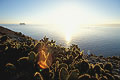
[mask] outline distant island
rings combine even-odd
[[[20,25],[27,25],[24,23],[20,23]]]

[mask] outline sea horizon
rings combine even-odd
[[[113,25],[108,27],[109,26],[101,26],[103,27],[97,26],[86,26],[86,27],[84,26],[80,28],[79,29],[81,30],[77,30],[75,34],[71,34],[70,37],[70,42],[65,39],[66,37],[63,32],[62,29],[59,28],[59,33],[57,30],[58,28],[54,27],[56,26],[43,25],[28,24],[24,25],[14,24],[0,24],[0,26],[2,26],[6,28],[10,29],[17,32],[21,32],[26,35],[38,40],[42,39],[45,35],[46,36],[52,40],[52,39],[56,41],[56,43],[65,47],[68,47],[73,44],[76,44],[82,49],[80,50],[84,50],[86,54],[89,52],[96,55],[102,55],[107,57],[108,56],[113,56],[115,55],[120,56],[120,45],[119,47],[120,43],[120,38],[119,33],[120,27],[116,26],[113,27]],[[50,30],[49,31],[49,26],[52,29]],[[59,25],[55,25],[57,26]]]

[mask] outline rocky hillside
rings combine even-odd
[[[56,44],[54,40],[49,40],[49,39],[45,37],[42,39],[38,41],[35,41],[35,40],[20,33],[12,31],[8,29],[1,27],[0,28],[0,80],[120,80],[120,56],[114,56],[105,58],[104,56],[97,56],[93,54],[87,55],[88,54],[84,54],[84,51],[80,49],[77,45],[73,44],[68,48],[62,47],[64,46],[56,45]]]
[[[0,36],[6,35],[7,36],[11,39],[14,40],[22,42],[22,41],[26,41],[28,39],[35,40],[30,37],[26,36],[20,32],[16,32],[8,29],[1,26],[0,27]],[[37,41],[36,39],[35,41]]]

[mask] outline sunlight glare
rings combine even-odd
[[[77,36],[75,35],[78,31],[79,33],[80,26],[78,25],[86,24],[90,24],[99,22],[97,19],[101,20],[99,19],[101,18],[98,18],[97,14],[95,14],[92,10],[88,10],[88,8],[83,6],[84,5],[79,5],[71,3],[67,3],[60,5],[55,9],[49,13],[49,14],[44,17],[46,23],[47,21],[48,25],[50,22],[50,24],[61,25],[59,26],[55,27],[59,29],[59,33],[60,31],[64,32],[62,33],[65,38],[64,38],[67,44],[71,42],[73,35]]]
[[[66,44],[69,44],[71,42],[73,34],[76,33],[74,31],[76,30],[74,29],[75,25],[71,24],[65,24],[61,26],[63,27],[62,28],[64,32]]]
[[[66,40],[67,45],[69,43],[71,39],[71,35],[69,34],[70,33],[66,34],[66,38],[65,36]]]

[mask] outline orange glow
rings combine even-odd
[[[38,57],[39,57],[38,62],[39,66],[43,69],[49,68],[51,66],[52,62],[52,55],[51,54],[44,51],[44,49],[40,51]]]

